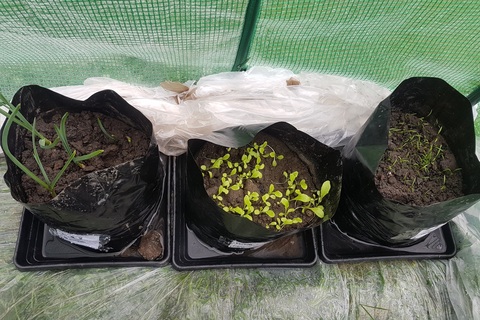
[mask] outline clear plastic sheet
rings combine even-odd
[[[142,87],[107,78],[89,78],[80,86],[70,86],[53,88],[53,90],[75,99],[85,99],[95,92],[106,89],[112,89],[141,111],[153,122],[160,151],[168,155],[178,155],[186,151],[186,141],[190,138],[201,138],[217,130],[241,124],[270,124],[276,122],[285,121],[316,138],[322,136],[322,142],[331,146],[341,143],[345,138],[356,132],[379,102],[389,95],[390,91],[371,82],[354,80],[342,77],[309,73],[295,74],[289,70],[255,67],[245,72],[228,72],[202,77],[195,83],[191,81],[185,84],[190,89],[186,92],[180,93],[167,90],[162,87]],[[223,135],[217,135],[217,141],[210,139],[215,143],[223,140]],[[295,86],[296,80],[301,84]]]
[[[12,199],[3,179],[0,183],[0,212],[2,219],[0,226],[0,319],[213,319],[464,319],[480,319],[480,204],[476,205],[454,219],[453,229],[458,249],[457,255],[450,260],[400,261],[387,261],[329,265],[319,262],[313,268],[295,269],[230,269],[178,272],[169,267],[159,268],[122,268],[73,270],[23,273],[16,270],[12,262],[22,207]],[[307,132],[318,134],[340,130],[335,141],[339,141],[361,126],[372,110],[389,92],[384,89],[372,90],[372,86],[346,79],[325,77],[328,81],[319,84],[317,75],[297,75],[302,84],[313,90],[297,112],[287,114],[299,129],[311,126]],[[127,87],[156,92],[171,102],[162,105],[157,112],[158,119],[165,117],[173,121],[159,132],[169,138],[175,154],[183,150],[185,138],[191,131],[200,136],[220,127],[227,121],[240,121],[230,112],[219,112],[229,99],[213,89],[208,95],[176,104],[175,95],[159,89],[147,89],[120,84]],[[277,97],[267,82],[251,87],[256,92],[266,95],[265,90],[280,100],[307,88],[283,86],[285,79],[293,75],[285,70],[277,83],[283,87]],[[270,103],[261,104],[253,98],[244,102],[255,102],[260,111],[273,121],[283,120],[280,110],[289,112],[292,101],[282,101],[284,108],[268,114],[265,109]],[[149,105],[154,99],[126,96],[119,87],[118,92],[134,105]],[[87,81],[85,86],[94,91],[110,85],[112,80],[96,79],[95,89]],[[203,107],[208,98],[217,99],[218,112]],[[334,114],[330,111],[339,101],[349,106]],[[0,175],[4,174],[6,169],[4,159],[0,157]],[[239,92],[243,85],[240,80],[230,93]],[[197,83],[197,94],[202,94],[202,83],[208,76]],[[250,116],[242,118],[250,123],[258,120]],[[316,101],[316,106],[306,107],[309,101]],[[252,73],[236,75],[247,79]],[[83,98],[78,90],[78,98]]]

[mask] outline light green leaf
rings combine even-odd
[[[313,212],[314,212],[317,217],[322,218],[324,217],[324,207],[322,206],[317,206],[319,207],[307,208],[309,209]]]
[[[294,200],[303,202],[308,203],[313,199],[309,196],[305,194],[299,193],[301,194],[299,194],[294,198],[292,199]]]
[[[321,199],[328,194],[331,188],[331,185],[329,180],[328,180],[324,182],[321,187],[321,193],[320,195]]]

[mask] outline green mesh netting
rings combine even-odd
[[[409,76],[434,76],[443,78],[464,94],[468,94],[478,87],[480,82],[479,18],[480,8],[477,1],[434,1],[430,0],[414,1],[348,1],[307,1],[277,0],[251,1],[254,16],[244,19],[248,1],[133,1],[129,0],[111,1],[18,1],[4,0],[0,5],[0,66],[2,73],[0,88],[6,94],[10,94],[23,85],[33,83],[49,86],[76,84],[91,76],[109,76],[124,81],[146,84],[155,84],[166,79],[178,81],[194,80],[204,75],[231,70],[234,64],[245,21],[257,33],[247,33],[248,41],[242,43],[244,59],[249,58],[248,65],[264,65],[289,68],[293,71],[311,71],[334,74],[373,81],[391,88]]]

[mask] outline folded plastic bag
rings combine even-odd
[[[308,73],[293,74],[290,70],[255,67],[245,72],[226,72],[203,77],[196,82],[191,81],[184,83],[188,89],[185,93],[165,89],[161,86],[155,87],[138,86],[107,78],[91,78],[86,80],[83,85],[52,88],[52,90],[76,99],[84,99],[94,93],[106,89],[112,89],[147,116],[153,124],[160,151],[168,155],[179,155],[187,151],[187,140],[193,138],[201,138],[216,131],[233,126],[286,121],[315,138],[321,137],[326,145],[335,146],[344,143],[345,139],[356,132],[374,109],[376,105],[388,95],[390,91],[373,83],[336,76]],[[224,137],[218,136],[219,144]]]

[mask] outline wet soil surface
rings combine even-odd
[[[388,147],[380,163],[375,176],[375,182],[379,191],[385,198],[409,205],[424,206],[463,196],[461,170],[458,166],[454,156],[441,134],[442,128],[431,124],[427,121],[414,115],[397,112],[392,112],[390,126]]]
[[[99,113],[88,112],[84,111],[80,113],[69,113],[66,124],[68,141],[72,150],[76,151],[77,156],[88,154],[97,150],[105,150],[100,155],[82,162],[83,168],[77,164],[71,163],[56,185],[55,190],[57,194],[72,182],[93,171],[104,169],[144,156],[149,145],[150,137],[146,137],[143,133],[122,122]],[[53,180],[57,173],[61,170],[68,158],[68,154],[60,143],[52,149],[43,149],[39,147],[37,139],[37,150],[49,179]],[[22,183],[27,194],[29,203],[41,203],[49,201],[52,195],[30,178],[24,174],[22,178]],[[36,119],[36,129],[49,139],[53,141],[56,136],[54,125],[59,126],[62,114],[51,113],[42,115]],[[33,156],[31,135],[28,131],[24,137],[25,149],[22,153],[20,161],[28,168],[39,177],[43,176]],[[99,118],[107,133],[112,135],[114,139],[109,138],[100,128],[97,118]]]
[[[313,190],[318,190],[320,187],[312,177],[307,165],[281,141],[264,133],[259,133],[251,143],[244,147],[235,149],[231,147],[229,161],[233,163],[243,163],[241,158],[246,152],[246,148],[252,147],[254,143],[261,144],[267,141],[268,145],[267,149],[274,151],[277,155],[284,155],[283,159],[276,159],[277,166],[273,166],[273,158],[264,158],[262,162],[266,165],[261,171],[263,177],[254,179],[249,179],[244,182],[243,187],[238,190],[231,190],[226,194],[222,194],[223,199],[222,203],[227,206],[238,207],[244,207],[244,196],[249,193],[255,192],[262,196],[269,192],[270,185],[273,184],[275,189],[285,195],[288,185],[284,172],[291,173],[298,170],[298,176],[297,181],[304,179],[309,188],[304,193]],[[198,153],[195,158],[199,167],[203,165],[209,168],[212,164],[211,159],[217,159],[226,154],[227,148],[210,143],[206,143]],[[230,175],[232,169],[227,166],[223,166],[218,170],[211,170],[213,176],[210,178],[208,174],[204,173],[204,185],[209,196],[213,198],[222,183],[222,174]],[[279,231],[284,231],[301,228],[311,223],[316,216],[312,211],[306,210],[303,214],[301,209],[297,209],[287,215],[289,219],[293,219],[297,217],[301,218],[303,222],[297,224],[285,225]],[[276,219],[268,216],[267,214],[262,213],[260,214],[251,214],[252,221],[261,225],[266,226]],[[278,218],[278,213],[284,212],[284,206],[280,202],[280,198],[267,200],[271,203],[271,208]],[[247,171],[252,169],[256,161],[252,161],[244,171]],[[234,184],[236,180],[236,175],[230,176]],[[269,229],[276,230],[276,226],[270,226]],[[294,207],[293,202],[290,206]]]

